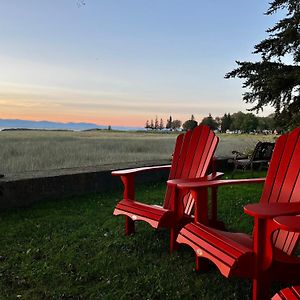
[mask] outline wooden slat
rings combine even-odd
[[[291,159],[295,153],[295,148],[298,142],[299,130],[294,130],[290,134],[286,135],[288,136],[280,163],[277,167],[278,168],[277,175],[274,180],[273,189],[269,199],[269,202],[278,202],[279,197],[281,190],[286,178],[288,171],[288,170],[291,166]]]
[[[196,177],[200,177],[205,176],[205,173],[211,160],[212,159],[208,159],[208,158],[213,156],[212,149],[214,149],[214,147],[212,147],[213,142],[215,138],[215,136],[213,132],[209,132],[209,134],[206,140],[204,149],[201,157],[198,163],[198,166],[197,170],[195,178]]]
[[[184,135],[184,139],[181,150],[180,155],[178,159],[177,167],[174,178],[181,178],[182,171],[184,167],[185,162],[188,152],[188,150],[190,142],[192,135],[192,131],[193,130],[189,131]]]
[[[296,287],[286,288],[282,290],[271,299],[273,300],[299,300],[300,298],[300,287],[298,286],[294,286]]]
[[[187,155],[182,172],[180,178],[190,178],[189,175],[190,170],[192,166],[196,163],[194,159],[195,159],[197,152],[204,152],[203,151],[200,147],[200,151],[197,148],[200,143],[207,138],[203,135],[205,135],[206,127],[201,126],[198,126],[193,130],[192,135],[189,146],[187,150]]]
[[[283,168],[281,164],[278,168],[279,172],[283,172],[275,179],[274,185],[277,187],[273,189],[272,197],[271,195],[273,201],[282,202],[280,203],[287,202],[294,201],[293,196],[295,187],[297,189],[299,188],[295,185],[298,181],[299,177],[300,155],[299,128],[290,133],[287,140],[285,150],[283,154],[284,159],[282,160]],[[282,250],[290,253],[293,252],[294,248],[297,244],[298,236],[291,232],[280,230],[274,237],[275,247]],[[278,193],[278,197],[276,200],[276,194]]]
[[[195,201],[191,194],[190,193],[184,198],[187,198],[185,202],[184,203],[185,211],[184,209],[185,214],[190,215],[191,215],[192,211]]]
[[[175,147],[172,160],[172,164],[169,176],[169,179],[174,179],[177,167],[178,161],[180,155],[183,142],[184,138],[184,134],[181,134],[177,137]]]
[[[289,167],[286,173],[285,179],[282,185],[282,187],[277,202],[289,202],[292,197],[295,188],[299,188],[300,187],[296,187],[296,184],[299,179],[300,163],[300,142],[298,143],[297,143],[292,156],[290,159],[290,162]]]
[[[300,174],[299,174],[296,182],[295,183],[294,189],[290,199],[290,202],[295,202],[299,201],[300,189]]]
[[[207,147],[204,152],[202,160],[202,166],[199,166],[198,171],[196,176],[203,177],[201,176],[205,176],[206,171],[208,167],[212,160],[215,149],[219,141],[219,138],[214,135],[212,139],[210,144],[208,143],[207,142]],[[212,134],[213,133],[210,133],[210,137]]]
[[[209,254],[220,261],[228,266],[233,266],[236,261],[236,260],[230,251],[225,251],[224,249],[216,247],[215,244],[210,244],[207,240],[202,238],[203,237],[196,236],[194,231],[192,232],[188,231],[185,227],[185,230],[181,230],[180,235],[191,241],[195,245],[204,252]]]
[[[146,216],[152,219],[158,219],[167,211],[162,208],[160,209],[157,207],[146,205],[136,202],[132,201],[125,200],[121,201],[120,201],[116,207],[116,209],[124,211],[130,213],[139,215]]]
[[[180,134],[177,138],[176,140],[175,147],[172,160],[172,163],[169,175],[169,179],[174,179],[175,174],[176,172],[178,161],[180,154],[184,138],[184,134]],[[163,207],[167,209],[168,208],[170,207],[170,202],[172,190],[167,186]]]
[[[283,135],[278,138],[278,139],[275,145],[274,151],[272,156],[272,160],[270,162],[263,191],[262,196],[260,202],[263,203],[268,203],[274,186],[276,175],[277,177],[278,170],[278,166],[281,162],[286,141],[287,141],[287,136]]]
[[[248,252],[249,252],[249,248],[246,247],[233,241],[232,239],[228,238],[220,231],[210,228],[198,223],[197,226],[195,223],[191,223],[184,227],[188,229],[196,235],[201,237],[202,238],[208,240],[211,244],[213,240],[214,241],[213,245],[217,244],[216,245],[219,249],[223,249],[227,252],[231,252],[230,256],[234,257],[238,257],[242,254]]]

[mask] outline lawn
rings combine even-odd
[[[98,131],[75,132],[67,131],[0,131],[0,141],[1,145],[0,158],[0,172],[5,174],[22,172],[26,171],[43,170],[76,167],[92,166],[122,162],[131,162],[151,160],[159,160],[170,159],[178,132],[169,133]],[[274,137],[262,135],[236,135],[220,134],[220,142],[216,151],[216,155],[222,156],[231,154],[232,150],[236,150],[249,153],[253,150],[258,140],[264,141],[268,140],[274,141]]]
[[[220,275],[216,268],[212,268],[207,274],[195,273],[193,251],[183,246],[174,254],[168,254],[168,232],[164,230],[155,231],[149,226],[141,222],[137,224],[137,233],[129,237],[124,236],[124,218],[111,216],[113,209],[121,195],[121,189],[110,193],[40,203],[30,208],[12,212],[0,214],[0,299],[171,299],[250,299],[251,287],[249,280],[235,279],[226,279]],[[251,233],[252,220],[243,214],[242,208],[246,203],[259,201],[262,185],[244,185],[242,186],[227,186],[219,189],[219,217],[226,223],[229,230],[240,230]],[[142,199],[149,203],[159,203],[163,199],[165,184],[140,185],[137,189],[137,198]]]

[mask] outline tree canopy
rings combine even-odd
[[[270,5],[266,15],[271,15],[282,9],[286,14],[285,17],[279,21],[272,27],[267,30],[269,37],[257,44],[254,53],[261,55],[261,60],[256,62],[237,61],[238,67],[225,75],[225,78],[237,77],[244,80],[243,87],[249,90],[243,94],[243,98],[246,103],[251,103],[254,105],[248,110],[253,111],[263,110],[265,106],[270,105],[275,108],[275,118],[277,125],[285,129],[289,129],[300,125],[300,27],[300,2],[297,0],[273,0]]]
[[[202,125],[208,125],[206,126],[210,127],[211,130],[215,130],[218,129],[218,125],[216,121],[215,121],[210,113],[209,112],[209,116],[204,118],[203,119],[201,122]]]
[[[192,130],[194,128],[198,125],[198,123],[195,119],[194,115],[192,113],[191,118],[191,119],[184,122],[182,126],[184,131]]]

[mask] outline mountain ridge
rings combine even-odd
[[[13,119],[0,119],[0,130],[7,129],[29,129],[52,130],[72,130],[79,131],[95,129],[106,129],[109,127],[102,125],[98,125],[94,123],[82,122],[57,122],[44,120],[36,121],[31,120]],[[126,131],[135,130],[145,130],[141,127],[111,126],[111,130],[122,130]]]

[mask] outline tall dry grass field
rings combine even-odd
[[[102,131],[80,132],[46,131],[1,131],[0,136],[1,149],[0,152],[0,172],[5,173],[12,173],[35,170],[41,170],[62,168],[100,165],[115,162],[128,162],[158,159],[165,159],[170,158],[176,137],[174,134],[156,134],[125,132],[114,132]]]
[[[173,133],[128,132],[100,131],[77,132],[59,131],[0,131],[0,138],[1,147],[0,154],[0,173],[16,173],[25,171],[40,170],[99,165],[111,163],[152,160],[169,159],[171,156],[177,134]],[[230,155],[232,150],[251,151],[258,140],[272,139],[272,137],[249,135],[220,135],[220,143],[217,150],[216,155]]]

